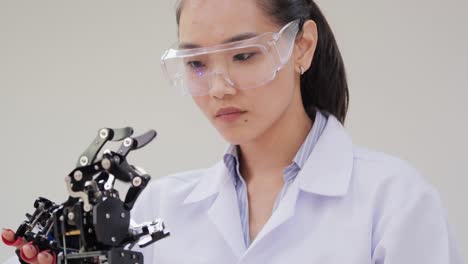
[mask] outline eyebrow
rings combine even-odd
[[[258,34],[251,32],[246,32],[248,33],[243,33],[232,37],[225,40],[220,44],[222,44],[234,42],[249,39],[258,36]],[[179,45],[179,49],[189,49],[200,48],[201,46],[197,44],[191,43],[181,42]]]

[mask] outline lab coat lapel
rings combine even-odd
[[[257,236],[252,243],[246,253],[246,254],[252,249],[266,236],[281,225],[294,216],[295,212],[297,197],[298,199],[299,189],[297,185],[297,181],[293,181],[289,187],[285,195],[279,204],[277,208],[272,214],[268,221],[257,235]]]
[[[300,192],[303,191],[319,195],[333,197],[343,196],[347,192],[352,171],[353,157],[351,140],[345,129],[337,119],[333,116],[329,115],[328,122],[322,134],[304,166],[289,187],[285,195],[272,215],[250,246],[245,255],[254,249],[256,245],[270,233],[287,221],[295,215],[296,205],[298,201]]]
[[[221,235],[231,249],[234,255],[239,259],[246,249],[243,237],[243,233],[240,218],[237,196],[232,178],[228,175],[228,171],[224,163],[222,161],[217,164],[205,175],[202,178],[190,195],[185,199],[184,203],[188,203],[199,202],[208,198],[216,194],[213,202],[207,212],[208,217],[213,223],[216,229]]]
[[[238,258],[242,255],[245,250],[245,246],[240,218],[237,196],[233,182],[227,176],[228,180],[225,180],[221,186],[217,197],[208,212],[209,217],[230,247]]]

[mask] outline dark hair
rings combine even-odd
[[[319,36],[311,67],[301,76],[301,94],[304,107],[309,117],[313,120],[315,116],[315,108],[322,110],[335,116],[340,122],[344,124],[349,104],[349,92],[344,64],[334,36],[332,30],[322,12],[313,0],[257,0],[257,4],[263,11],[267,15],[272,18],[275,23],[281,26],[299,18],[301,31],[305,21],[312,20],[316,23]],[[178,2],[176,14],[177,25],[179,25],[183,0]]]

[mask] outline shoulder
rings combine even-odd
[[[405,160],[393,155],[359,146],[354,145],[353,147],[354,161],[355,165],[360,166],[371,168],[380,168],[402,170],[410,170],[416,172],[414,167],[406,160]]]
[[[419,217],[424,215],[443,224],[447,213],[443,205],[438,191],[424,176],[421,171],[409,162],[395,156],[360,147],[354,147],[354,158],[353,179],[350,187],[354,195],[366,200],[368,202],[363,202],[370,210],[375,227],[375,234],[379,235],[393,224],[397,223],[403,226],[412,226],[418,222],[422,224],[427,221]],[[414,219],[420,219],[420,221],[414,221]]]
[[[432,188],[423,175],[422,172],[408,161],[392,155],[358,146],[354,146],[353,149],[354,158],[353,163],[353,176],[356,181],[370,184],[381,185],[387,185],[396,184],[408,188],[412,187],[425,188]]]
[[[385,153],[374,151],[360,147],[354,147],[354,163],[351,188],[354,200],[360,201],[360,207],[367,208],[367,217],[371,220],[372,234],[372,259],[376,262],[384,262],[391,259],[398,263],[450,263],[461,263],[457,249],[456,243],[447,220],[447,212],[441,200],[440,194],[435,187],[426,180],[421,171],[407,161]]]
[[[395,216],[404,213],[413,212],[417,211],[421,212],[431,207],[441,215],[445,214],[440,197],[439,193],[433,185],[429,183],[420,170],[406,160],[384,153],[360,147],[354,146],[354,156],[352,178],[350,186],[350,190],[353,195],[366,200],[370,210],[374,215],[374,220],[378,220],[388,216]]]

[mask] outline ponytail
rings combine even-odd
[[[333,114],[343,125],[345,121],[349,103],[349,92],[344,64],[333,33],[325,17],[319,8],[313,0],[258,0],[258,4],[266,14],[274,19],[274,21],[280,25],[284,25],[293,20],[300,19],[300,30],[302,30],[303,24],[308,20],[312,20],[316,23],[319,36],[311,67],[301,76],[301,95],[305,110],[312,120],[315,116],[315,108]]]

